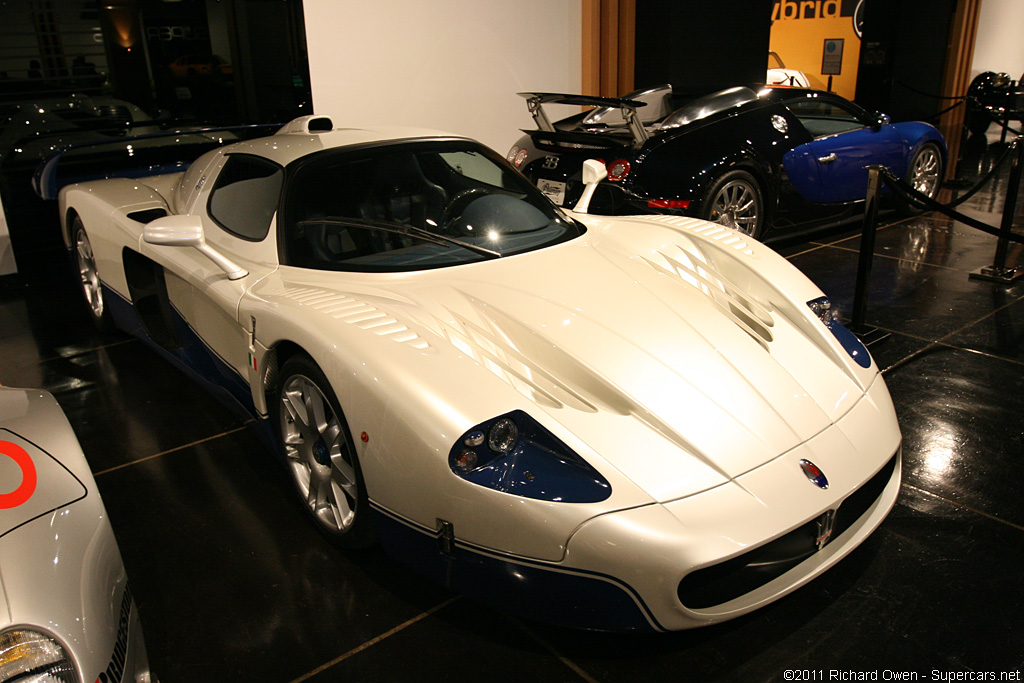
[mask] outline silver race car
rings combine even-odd
[[[0,616],[0,682],[116,683],[124,682],[147,683],[151,678],[139,617],[114,536],[90,469],[69,423],[53,397],[44,391],[0,387]]]

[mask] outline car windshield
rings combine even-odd
[[[391,272],[446,267],[530,251],[572,239],[583,232],[583,227],[556,207],[500,156],[479,144],[466,140],[402,142],[355,151],[340,149],[321,152],[290,167],[281,225],[281,263],[310,269],[376,272]]]

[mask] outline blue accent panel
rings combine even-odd
[[[883,164],[899,176],[904,175],[908,161],[902,140],[893,126],[886,125],[877,130],[872,128],[862,128],[815,140],[809,143],[812,155],[817,159],[835,155],[833,163],[819,164],[819,170],[821,194],[817,201],[827,203],[845,202],[865,199],[868,173],[865,167],[871,164]]]
[[[450,467],[456,475],[478,485],[511,494],[538,500],[572,503],[601,502],[611,495],[611,486],[598,471],[525,412],[517,410],[477,425],[469,430],[454,444],[449,456]],[[511,420],[516,426],[518,434],[515,444],[507,453],[495,453],[487,443],[492,426],[503,420]],[[471,456],[472,463],[468,469],[459,466],[460,458],[463,454]],[[484,435],[483,442],[474,445],[469,437],[474,431]]]
[[[833,319],[826,324],[828,328],[837,339],[850,356],[863,368],[869,368],[871,364],[871,358],[865,346],[854,334],[838,321]]]
[[[786,175],[802,198],[812,202],[820,202],[823,194],[817,161],[809,144],[802,144],[784,154],[782,160]]]
[[[902,138],[908,141],[910,149],[906,158],[908,162],[922,145],[927,142],[933,142],[939,146],[944,156],[948,154],[947,145],[941,133],[932,125],[924,122],[914,121],[892,124]]]
[[[827,297],[823,296],[807,302],[808,306],[817,317],[824,323],[827,328],[836,338],[851,357],[863,368],[869,368],[871,364],[871,358],[866,348],[860,339],[838,321],[832,311],[830,301]]]
[[[456,542],[451,556],[442,552],[435,532],[399,519],[377,507],[373,507],[378,539],[388,553],[447,588],[521,617],[574,628],[610,631],[664,631],[632,589],[614,578],[575,570],[563,570],[553,565],[482,552]]]
[[[275,454],[279,452],[272,426],[256,409],[248,383],[231,367],[209,349],[175,310],[173,323],[182,348],[172,350],[160,345],[149,336],[132,303],[104,284],[102,290],[105,304],[110,312],[117,327],[131,335],[137,337],[164,358],[181,369],[230,410],[244,420],[255,420],[257,434]]]
[[[132,303],[117,292],[110,288],[105,284],[101,284],[104,304],[109,311],[117,328],[148,343],[153,344],[146,332],[141,320],[137,314]]]

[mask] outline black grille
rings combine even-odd
[[[711,607],[732,600],[760,587],[781,575],[817,552],[818,519],[811,521],[775,540],[722,563],[698,570],[684,577],[678,588],[678,596],[683,605],[695,609]],[[898,453],[872,478],[843,501],[837,510],[832,539],[836,538],[853,525],[879,497],[890,479],[897,464]]]

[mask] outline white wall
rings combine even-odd
[[[410,125],[439,129],[475,138],[504,154],[519,135],[519,128],[534,127],[523,99],[515,94],[522,91],[580,92],[581,82],[581,0],[378,0],[372,3],[353,0],[303,0],[314,112],[333,116],[337,126]]]
[[[2,203],[0,203],[0,276],[16,273],[17,269],[15,261],[13,249],[8,231],[7,223],[3,209]]]
[[[1024,0],[982,0],[971,76],[988,71],[1008,73],[1012,79],[1021,79],[1024,68],[1024,41],[1021,34],[1024,29]]]

